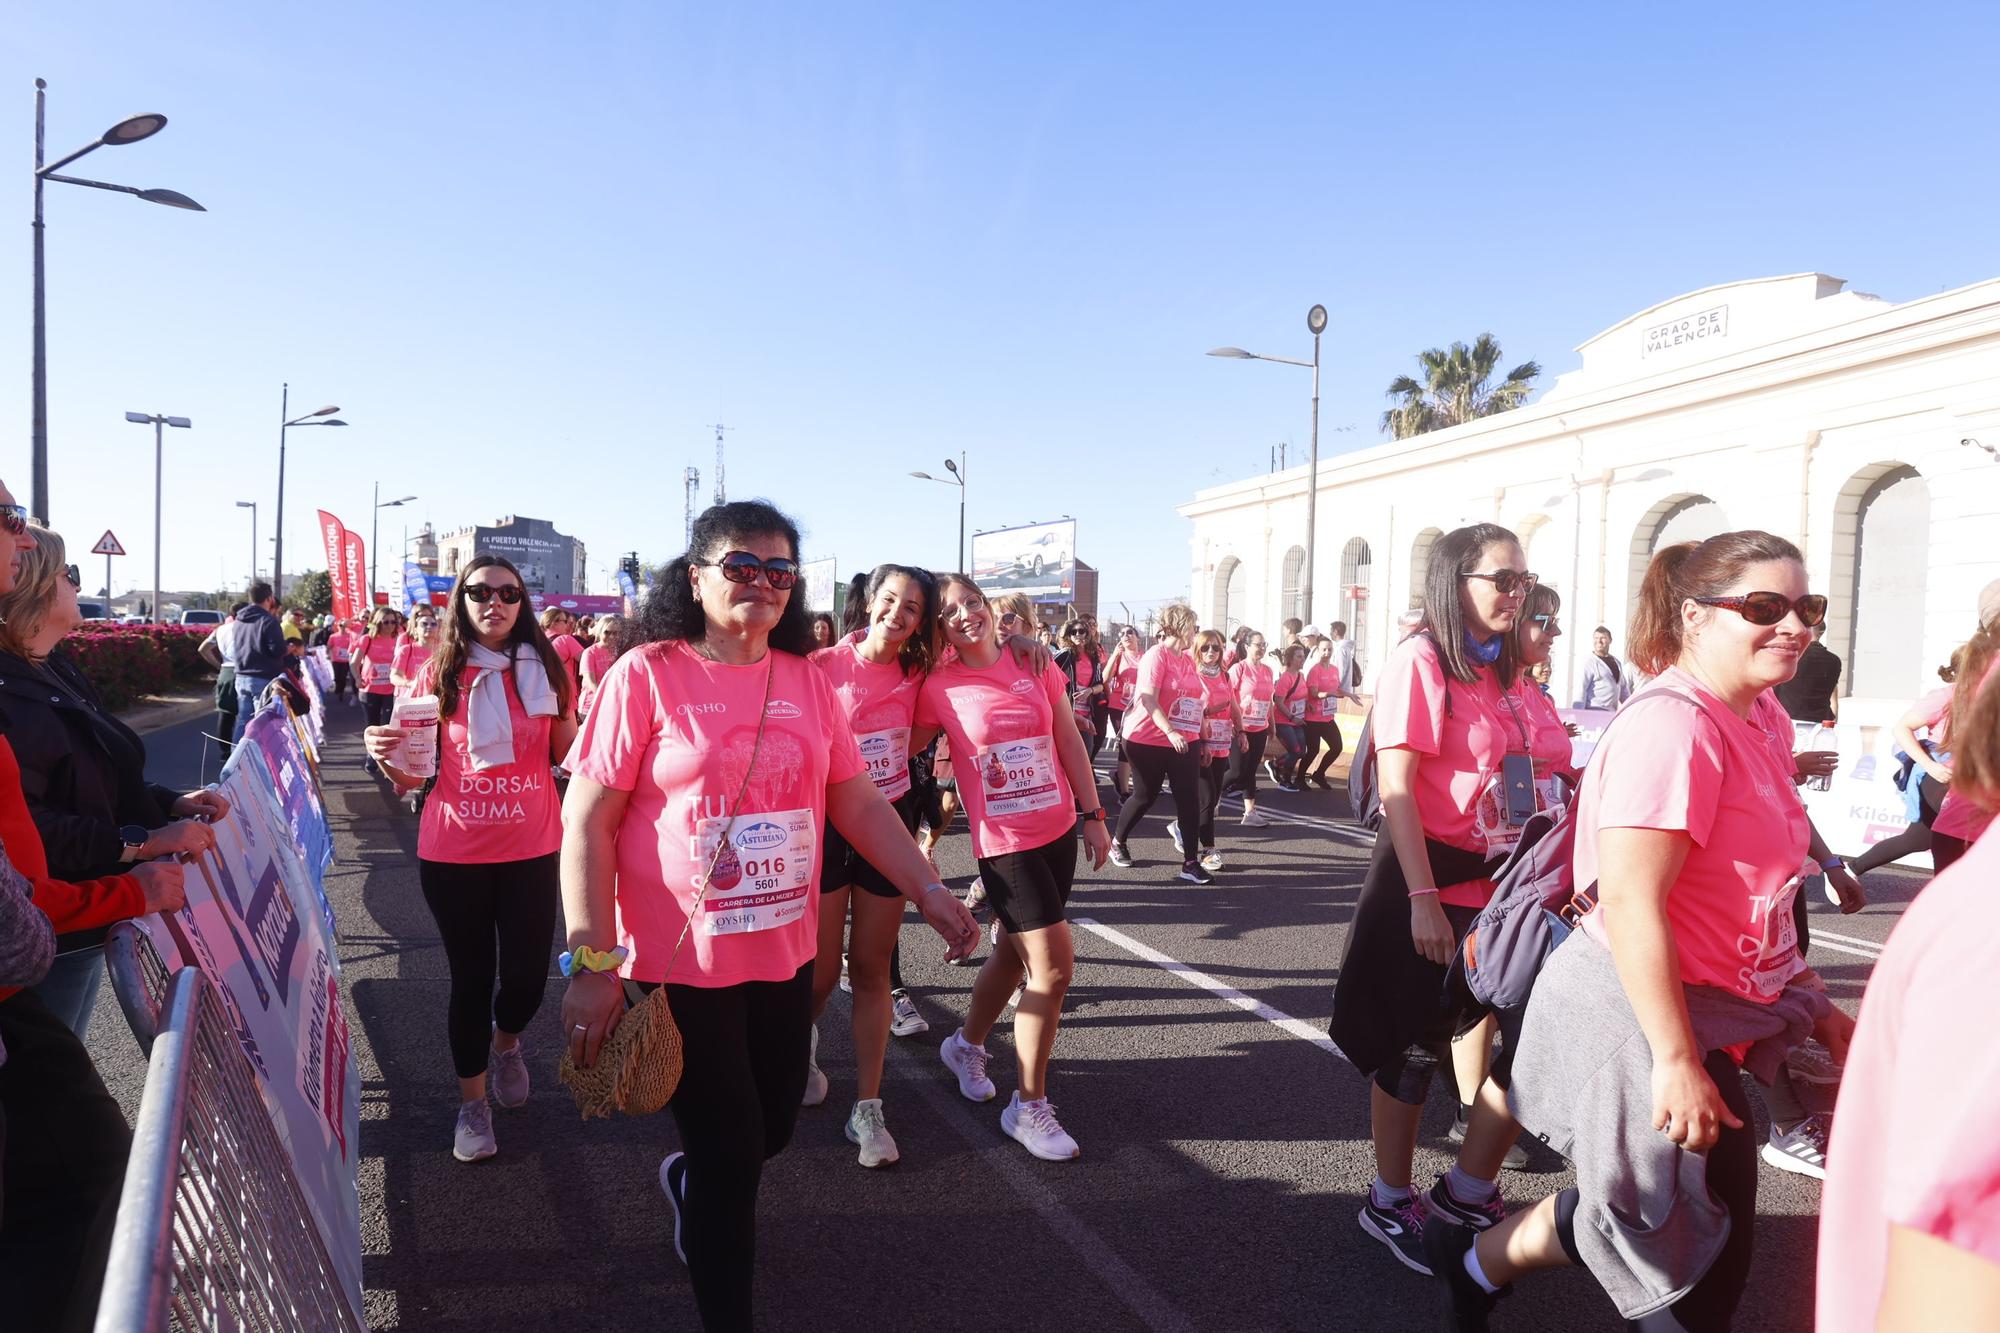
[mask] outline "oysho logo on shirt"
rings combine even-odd
[[[727,712],[727,706],[719,702],[705,702],[703,703],[684,703],[676,706],[674,712],[679,716],[718,715]]]
[[[1034,692],[1038,685],[1035,680],[1024,678],[1013,681],[1009,688],[1015,694],[1025,695]]]
[[[787,841],[785,831],[777,824],[765,821],[750,826],[737,835],[734,841],[741,849],[760,850],[781,846]]]
[[[767,718],[782,720],[799,719],[802,715],[802,710],[796,705],[783,699],[771,699],[765,709]]]

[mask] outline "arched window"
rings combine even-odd
[[[1372,587],[1372,557],[1369,545],[1364,539],[1357,537],[1350,540],[1343,550],[1341,562],[1341,585],[1339,592],[1340,619],[1346,623],[1348,638],[1354,643],[1357,667],[1368,658],[1367,630],[1369,597]]]
[[[1301,615],[1301,588],[1305,559],[1305,552],[1303,546],[1292,546],[1284,555],[1282,565],[1281,597],[1279,618],[1281,622],[1286,619],[1297,618]],[[1271,642],[1276,643],[1275,625],[1272,629]]]
[[[1246,577],[1241,560],[1231,555],[1219,564],[1216,571],[1212,606],[1214,611],[1207,624],[1227,634],[1244,623]]]
[[[1846,693],[1866,697],[1901,699],[1917,694],[1925,683],[1924,645],[1930,499],[1926,481],[1913,467],[1897,464],[1866,469],[1843,488],[1836,522],[1843,534],[1852,521],[1853,557],[1833,601],[1850,616],[1845,637],[1837,637],[1838,626],[1829,624],[1828,646],[1846,654]]]
[[[1644,514],[1635,527],[1629,550],[1629,573],[1628,604],[1636,605],[1646,569],[1654,553],[1662,546],[1680,542],[1701,540],[1731,529],[1723,507],[1705,495],[1682,493],[1662,499]]]
[[[1435,544],[1443,535],[1440,528],[1428,527],[1421,531],[1413,543],[1409,592],[1409,609],[1421,609],[1424,604],[1425,590],[1431,554]]]

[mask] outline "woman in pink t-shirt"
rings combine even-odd
[[[1208,629],[1197,634],[1193,653],[1204,693],[1202,728],[1202,791],[1198,860],[1203,868],[1212,871],[1221,869],[1224,861],[1215,843],[1214,820],[1233,758],[1248,747],[1234,684],[1220,660],[1229,650],[1219,631]]]
[[[1584,1227],[1592,1228],[1594,1254],[1636,1256],[1631,1264],[1598,1275],[1608,1287],[1682,1293],[1659,1313],[1688,1329],[1727,1328],[1746,1281],[1756,1225],[1757,1144],[1737,1067],[1743,1048],[1703,1039],[1689,1014],[1740,1026],[1742,1013],[1818,1012],[1816,1032],[1837,1061],[1844,1056],[1853,1021],[1818,996],[1793,990],[1813,980],[1798,949],[1791,904],[1809,867],[1810,827],[1795,789],[1790,722],[1769,691],[1792,677],[1827,600],[1809,593],[1802,558],[1792,542],[1748,530],[1663,548],[1646,571],[1629,637],[1630,661],[1654,681],[1628,703],[1593,752],[1577,798],[1574,880],[1597,888],[1599,905],[1546,964],[1523,1017],[1510,1092],[1519,1106],[1571,1105],[1588,1093],[1593,1105],[1652,1103],[1652,1122],[1675,1151],[1666,1160],[1648,1156],[1630,1141],[1646,1131],[1601,1115],[1580,1116],[1573,1127],[1575,1160],[1633,1163],[1626,1179],[1596,1177],[1614,1197],[1585,1197],[1573,1187],[1482,1232],[1433,1221],[1427,1251],[1463,1319],[1490,1306],[1495,1291],[1520,1272],[1571,1263]],[[1723,1210],[1677,1210],[1671,1251],[1651,1244],[1638,1199],[1656,1204],[1683,1151],[1702,1155],[1705,1190]],[[1592,1048],[1641,1042],[1650,1053],[1650,1088],[1606,1087],[1601,1081],[1632,1067],[1565,1061],[1578,1022],[1590,1023]],[[1616,971],[1596,962],[1606,948]]]
[[[1305,755],[1305,736],[1304,721],[1307,704],[1304,675],[1308,651],[1302,643],[1294,642],[1283,649],[1281,655],[1282,668],[1273,683],[1274,726],[1283,752],[1273,776],[1279,790],[1289,793],[1298,791],[1297,767]]]
[[[404,618],[390,609],[378,608],[369,619],[368,629],[354,648],[353,669],[364,707],[366,723],[369,727],[389,724],[393,708],[394,694],[392,667]],[[375,761],[371,758],[365,761],[365,769],[372,774],[379,771]]]
[[[400,697],[418,693],[417,682],[424,666],[430,660],[438,644],[439,626],[435,607],[419,606],[410,612],[408,632],[398,644],[391,665],[391,680],[395,694]]]
[[[2000,670],[2000,610],[1993,611],[1961,652],[1950,708],[1939,721],[1948,746],[1954,717],[1970,710],[1974,699]],[[1934,868],[1940,873],[1958,859],[1984,832],[1993,817],[1992,811],[1954,794],[1948,788],[1932,826],[1932,848]],[[1993,601],[2000,601],[2000,580],[1981,594],[1982,611]]]
[[[1304,674],[1304,760],[1298,771],[1299,786],[1315,785],[1323,791],[1333,791],[1326,775],[1343,752],[1344,745],[1337,721],[1337,706],[1340,698],[1359,699],[1345,680],[1335,654],[1335,640],[1320,635],[1310,654]],[[1317,627],[1307,626],[1308,632],[1317,633]]]
[[[565,802],[562,883],[571,961],[562,1014],[573,1062],[588,1068],[627,1007],[623,976],[641,993],[663,984],[684,1046],[684,1071],[670,1103],[683,1148],[665,1157],[659,1172],[702,1322],[709,1328],[751,1328],[757,1190],[763,1164],[790,1141],[807,1081],[818,907],[819,839],[827,823],[914,902],[958,957],[977,944],[977,927],[961,903],[942,885],[870,778],[831,679],[806,659],[811,637],[797,582],[799,537],[793,522],[768,504],[753,501],[711,506],[694,523],[688,554],[671,562],[637,617],[635,646],[611,667],[565,765],[573,773]],[[596,970],[613,947],[616,972]]]
[[[1134,692],[1125,717],[1122,750],[1132,772],[1133,793],[1121,806],[1110,854],[1113,865],[1132,866],[1127,838],[1154,803],[1165,784],[1172,787],[1176,816],[1171,831],[1181,858],[1180,880],[1202,885],[1213,884],[1213,877],[1199,862],[1195,848],[1201,810],[1201,735],[1206,693],[1189,650],[1200,627],[1193,610],[1184,604],[1171,604],[1160,613],[1161,640],[1140,658]]]
[[[542,611],[540,618],[541,628],[562,662],[574,695],[580,693],[578,663],[586,647],[576,635],[577,621],[573,614],[561,607],[549,606]]]
[[[950,740],[981,881],[999,925],[993,948],[975,981],[965,1023],[939,1049],[966,1099],[984,1103],[998,1094],[987,1074],[986,1037],[1025,974],[1026,984],[1013,1022],[1020,1082],[999,1120],[1004,1131],[1042,1160],[1072,1160],[1080,1150],[1060,1124],[1048,1099],[1048,1066],[1075,957],[1065,911],[1077,865],[1076,821],[1080,805],[1093,868],[1101,867],[1110,847],[1092,768],[1070,704],[1065,678],[1052,662],[1037,672],[1001,648],[994,612],[975,583],[961,575],[948,574],[938,580],[944,644],[956,652],[931,670],[919,696],[913,745],[922,748],[941,730]]]
[[[1124,716],[1136,692],[1138,668],[1143,656],[1143,646],[1137,628],[1128,625],[1120,629],[1115,646],[1104,669],[1107,729],[1121,740],[1121,753],[1114,770],[1114,788],[1122,800],[1130,796],[1131,774],[1129,765],[1122,756]]]
[[[1232,758],[1225,786],[1240,791],[1245,806],[1240,823],[1247,827],[1266,827],[1270,821],[1257,810],[1257,778],[1270,734],[1276,674],[1266,660],[1265,637],[1253,630],[1242,638],[1242,658],[1228,668],[1228,675],[1236,696],[1245,742]]]
[[[453,1150],[458,1161],[478,1161],[498,1151],[486,1091],[490,1071],[495,1101],[511,1109],[526,1101],[530,1082],[519,1038],[543,1000],[558,899],[557,855],[562,839],[559,806],[550,769],[575,736],[576,724],[560,663],[526,611],[524,587],[514,565],[484,554],[465,565],[451,594],[449,622],[413,689],[439,696],[435,782],[422,811],[417,848],[420,885],[444,946],[450,976],[447,1033],[461,1098]],[[417,788],[427,780],[402,768],[403,731],[396,726],[374,725],[364,733],[368,752],[400,790]]]
[[[351,662],[354,646],[360,637],[358,624],[351,629],[349,625],[337,624],[327,640],[328,655],[335,681],[334,698],[340,700],[349,697],[353,688]]]
[[[613,663],[624,651],[629,632],[624,617],[615,614],[601,617],[593,625],[594,642],[578,660],[579,691],[579,717],[587,715],[602,681]]]

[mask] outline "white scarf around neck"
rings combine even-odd
[[[508,765],[515,761],[512,722],[502,673],[510,669],[509,657],[474,642],[468,649],[468,664],[477,672],[465,693],[469,753],[474,771]],[[558,710],[558,697],[542,660],[532,644],[516,644],[511,666],[515,689],[525,711],[529,717],[554,717]]]

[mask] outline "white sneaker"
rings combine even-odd
[[[986,1073],[990,1055],[984,1046],[977,1046],[965,1041],[962,1026],[941,1043],[939,1050],[941,1060],[957,1077],[960,1092],[966,1099],[978,1102],[991,1101],[997,1094],[997,1089]]]
[[[1002,1008],[1009,1010],[1016,1008],[1025,992],[1025,980],[1016,986]]]
[[[858,1100],[844,1128],[847,1139],[858,1146],[858,1161],[863,1167],[872,1168],[893,1164],[900,1159],[895,1141],[886,1128],[880,1098]]]
[[[682,1237],[686,1186],[687,1164],[684,1152],[677,1151],[667,1155],[663,1160],[658,1172],[660,1185],[674,1213],[673,1242],[674,1252],[683,1264],[687,1263]]]
[[[1205,869],[1211,871],[1223,869],[1223,858],[1218,849],[1214,848],[1204,849],[1200,854],[1199,863]]]
[[[848,967],[848,955],[843,951],[841,965],[841,969],[838,981],[838,988],[845,993],[852,993],[852,987]]]
[[[1270,826],[1272,822],[1268,817],[1255,810],[1246,810],[1239,823],[1245,827],[1261,828]]]
[[[1177,819],[1169,822],[1170,835],[1177,852],[1186,858],[1183,835]]]
[[[1047,1161],[1065,1161],[1077,1158],[1081,1152],[1076,1142],[1061,1126],[1055,1115],[1053,1105],[1046,1099],[1024,1102],[1016,1092],[1000,1115],[1002,1130],[1020,1143],[1034,1156]]]
[[[890,1029],[893,1036],[906,1037],[927,1033],[931,1026],[920,1014],[907,992],[899,990],[892,993],[892,1021]]]
[[[492,1157],[497,1153],[497,1141],[493,1129],[490,1102],[482,1096],[475,1100],[462,1103],[455,1126],[453,1154],[458,1161],[469,1163]]]
[[[817,1040],[816,1024],[812,1030],[806,1085],[801,1104],[809,1107],[821,1105],[828,1095],[829,1081],[816,1062]]]

